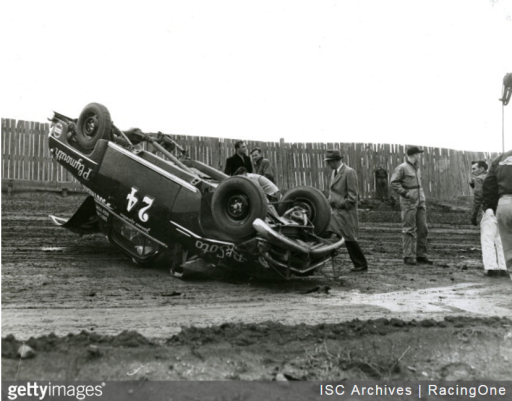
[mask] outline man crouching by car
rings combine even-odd
[[[331,207],[331,220],[327,230],[345,239],[345,243],[349,255],[354,267],[350,272],[364,272],[368,270],[368,264],[364,254],[358,243],[358,213],[357,209],[358,195],[358,181],[356,171],[342,162],[342,157],[340,150],[327,150],[325,161],[329,167],[333,170],[329,185],[329,203]]]
[[[282,196],[279,189],[271,180],[264,176],[257,174],[249,173],[245,167],[239,167],[234,174],[235,176],[239,175],[244,176],[248,178],[259,185],[267,196],[267,197],[270,202],[274,202],[278,201]]]

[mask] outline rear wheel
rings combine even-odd
[[[212,201],[212,212],[213,218],[217,226],[227,234],[235,238],[245,237],[250,235],[255,232],[252,224],[256,218],[264,219],[267,213],[267,201],[264,193],[260,187],[249,179],[241,176],[236,176],[225,179],[217,188],[214,193]]]
[[[81,113],[77,123],[77,132],[76,139],[79,145],[86,151],[92,151],[99,139],[104,139],[111,140],[112,123],[109,111],[105,106],[97,103],[91,103],[85,107]]]
[[[328,227],[331,217],[331,208],[325,196],[320,191],[315,188],[306,186],[302,186],[289,190],[281,199],[277,209],[279,215],[283,215],[289,210],[295,207],[299,207],[305,211],[309,219],[313,224],[315,228],[314,232],[318,235],[322,234]]]

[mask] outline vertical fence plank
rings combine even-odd
[[[302,186],[300,185],[305,185],[305,165],[306,163],[305,158],[305,154],[304,143],[297,143],[297,149],[296,147],[297,155],[298,155],[296,168],[298,172],[299,172],[298,177],[297,185]]]
[[[16,173],[16,179],[23,179],[23,159],[22,161],[23,150],[24,134],[25,126],[24,121],[18,121],[17,128],[17,141],[16,154],[15,154],[17,162]]]
[[[324,177],[323,169],[324,171],[323,162],[324,152],[321,143],[315,143],[314,146],[316,170],[317,170],[316,175],[316,180],[318,184],[317,188],[322,191],[326,190],[325,189],[324,180],[323,175]]]
[[[427,199],[433,199],[432,188],[432,174],[434,166],[433,167],[433,162],[432,149],[426,148],[424,155],[425,165],[422,171],[423,175],[423,181],[422,183]]]
[[[303,175],[304,171],[303,158],[303,152],[302,143],[297,143],[295,148],[296,160],[295,169],[298,173],[296,176],[297,180],[295,185],[299,186],[303,185]]]
[[[211,151],[211,157],[210,166],[216,168],[218,168],[215,166],[218,166],[219,162],[219,154],[218,143],[216,139],[217,138],[210,137],[210,144],[209,144]]]
[[[320,183],[318,175],[318,160],[317,143],[308,143],[307,146],[308,151],[310,160],[310,185],[317,188],[320,188]]]
[[[329,188],[330,178],[331,171],[324,159],[325,159],[327,151],[330,148],[328,143],[319,143],[319,173],[321,177],[322,184],[322,188],[320,188],[324,193],[324,194],[328,192]]]
[[[290,189],[294,187],[295,183],[293,173],[293,148],[292,143],[287,143],[285,144],[286,164],[284,169],[285,173],[285,179],[287,180],[287,184],[286,189]]]
[[[16,125],[16,134],[14,138],[14,149],[13,156],[15,160],[14,169],[14,174],[13,178],[18,179],[22,179],[21,174],[22,170],[22,166],[20,157],[21,151],[20,149],[23,135],[22,136],[24,127],[23,121],[19,120]]]
[[[27,169],[28,171],[27,158],[29,149],[28,140],[29,134],[30,136],[29,129],[29,125],[27,121],[23,121],[23,129],[21,137],[20,148],[21,173],[20,178],[26,180],[27,178]]]
[[[436,148],[435,151],[435,173],[434,177],[435,187],[435,199],[439,199],[440,195],[443,192],[440,190],[442,187],[441,176],[442,162],[443,164],[442,156],[442,152],[440,148]]]
[[[289,189],[297,186],[296,169],[296,144],[294,143],[290,143],[289,146],[289,162],[287,166],[289,181]]]
[[[394,169],[394,167],[391,158],[391,146],[388,144],[384,144],[382,148],[382,157],[381,155],[380,162],[382,163],[383,167],[388,173],[388,182],[389,182]],[[390,196],[391,194],[391,190],[389,187],[387,195],[385,196]]]
[[[217,142],[218,150],[219,154],[218,165],[214,166],[216,168],[221,171],[224,171],[224,165],[226,158],[226,154],[225,150],[224,139],[223,138],[219,138]]]
[[[452,172],[452,176],[455,180],[455,193],[451,192],[453,198],[456,194],[463,194],[464,189],[462,184],[464,180],[467,175],[467,169],[465,168],[464,157],[464,152],[458,152],[452,149],[452,153],[453,153],[457,160],[457,164],[450,163],[450,168]],[[458,165],[461,168],[457,168]]]
[[[2,125],[1,129],[2,141],[2,178],[12,178],[12,155],[11,150],[13,137],[12,128],[13,120],[7,119],[2,118]]]
[[[33,163],[33,179],[37,181],[41,179],[39,174],[40,170],[40,154],[39,156],[40,148],[40,138],[41,140],[40,129],[41,123],[37,122],[34,126],[33,134],[34,138]]]
[[[52,181],[51,170],[52,172],[52,167],[53,163],[57,163],[50,157],[50,152],[48,140],[43,140],[43,158],[45,166],[45,170],[46,180],[51,181]]]
[[[9,173],[9,178],[15,178],[15,170],[16,166],[15,159],[15,150],[17,137],[16,126],[16,120],[10,120],[9,129],[10,136],[9,139]]]
[[[6,129],[7,119],[2,118],[1,121],[1,143],[2,171],[2,177],[8,177],[7,165],[7,146],[8,142]]]
[[[31,168],[29,159],[30,155],[31,148],[30,144],[31,134],[31,125],[29,121],[24,121],[24,132],[23,151],[23,179],[28,180],[30,179],[30,172]]]
[[[288,180],[284,178],[288,175],[284,173],[287,165],[286,154],[286,144],[284,138],[280,138],[279,147],[278,151],[276,152],[277,160],[275,175],[276,177],[278,187],[282,189],[288,189]]]
[[[442,193],[445,187],[444,183],[445,171],[446,156],[444,151],[443,149],[439,149],[439,162],[438,160],[439,165],[438,176],[436,182],[438,191],[437,198],[439,199],[440,194]]]

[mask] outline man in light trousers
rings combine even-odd
[[[498,228],[502,243],[506,265],[509,275],[512,271],[512,150],[507,151],[494,160],[483,183],[483,206],[486,214],[494,211],[498,222]]]
[[[494,277],[506,275],[506,267],[502,244],[498,228],[498,223],[493,211],[489,208],[483,214],[480,220],[480,231],[483,263],[485,274],[490,277]],[[474,195],[473,210],[471,220],[472,225],[478,225],[479,216],[482,215],[483,193],[482,187],[487,174],[488,164],[484,161],[477,161],[472,163],[471,172],[473,176],[470,184],[474,189]]]

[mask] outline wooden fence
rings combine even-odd
[[[356,170],[359,180],[360,197],[369,198],[375,196],[375,182],[373,172],[381,163],[391,174],[396,166],[404,161],[405,148],[409,145],[400,145],[365,143],[288,143],[281,139],[279,142],[246,141],[250,150],[257,146],[261,148],[265,157],[270,160],[275,169],[277,183],[280,188],[287,189],[302,185],[309,185],[324,191],[328,188],[328,179],[330,172],[323,161],[326,149],[331,148],[340,149],[344,155],[344,162]],[[2,118],[1,135],[2,157],[2,181],[35,183],[52,188],[77,187],[76,182],[69,172],[51,158],[48,146],[49,123],[43,123]],[[422,165],[423,185],[428,199],[447,200],[471,194],[468,182],[470,178],[470,162],[474,160],[491,160],[499,154],[493,153],[459,151],[450,149],[426,147]],[[221,170],[225,168],[225,160],[234,153],[234,144],[236,140],[223,138],[178,136],[174,139],[188,150],[191,157]]]

